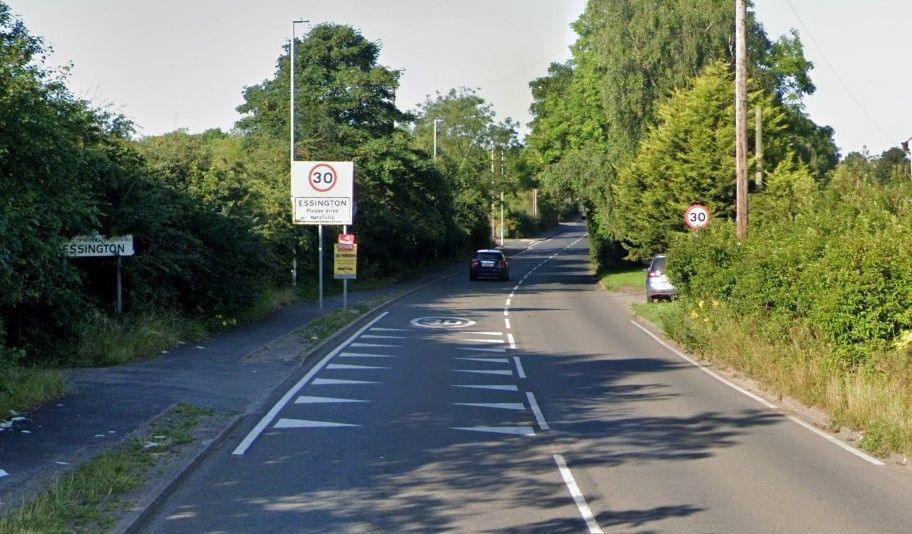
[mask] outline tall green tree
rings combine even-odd
[[[400,72],[378,64],[380,46],[350,26],[326,23],[316,26],[295,45],[295,95],[297,136],[296,159],[349,159],[355,148],[368,141],[392,134],[396,121],[404,121],[407,117],[396,108],[394,100]],[[246,135],[287,138],[289,129],[289,46],[278,59],[274,77],[244,89],[244,103],[237,107],[242,116],[235,127]]]
[[[437,165],[448,181],[448,187],[454,195],[456,221],[464,236],[479,246],[489,243],[491,231],[490,221],[491,207],[501,192],[512,192],[518,187],[519,144],[516,124],[509,119],[497,123],[494,108],[472,89],[460,88],[428,98],[417,107],[413,132],[416,145],[427,153],[432,153],[434,120],[438,118],[438,154]]]

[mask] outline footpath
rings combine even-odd
[[[298,354],[275,355],[261,352],[270,344],[321,316],[318,302],[304,302],[281,309],[260,321],[215,334],[204,340],[187,342],[160,355],[113,367],[66,370],[70,393],[18,419],[0,434],[0,509],[50,482],[58,476],[127,439],[129,435],[176,403],[181,402],[229,413],[243,413],[276,388],[303,363]],[[454,266],[378,289],[349,292],[349,303],[355,304],[389,295],[402,294],[456,270]],[[324,313],[341,308],[341,295],[324,299]]]
[[[71,369],[66,371],[70,393],[20,418],[0,433],[0,511],[44,487],[65,472],[117,445],[176,403],[186,403],[227,413],[242,414],[254,408],[304,363],[297,353],[277,354],[273,343],[323,315],[317,302],[304,302],[281,309],[260,321],[215,334],[202,341],[189,341],[158,355],[127,364],[102,368]],[[449,275],[465,274],[466,266],[461,264],[433,271],[413,279],[382,288],[349,292],[349,304],[393,298]],[[342,308],[341,295],[325,298],[323,313]],[[515,252],[535,240],[508,240],[505,248]]]

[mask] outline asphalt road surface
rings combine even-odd
[[[469,282],[466,273],[418,291],[386,309],[303,371],[297,384],[275,396],[269,412],[255,413],[178,489],[146,528],[150,532],[495,531],[588,532],[912,532],[912,476],[898,467],[882,465],[795,422],[761,399],[749,397],[681,357],[632,323],[628,313],[596,287],[589,265],[584,225],[565,225],[559,234],[512,258],[512,281]]]

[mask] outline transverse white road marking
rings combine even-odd
[[[516,349],[516,345],[514,337],[512,333],[509,333],[506,335],[510,348],[515,350]]]
[[[731,388],[760,403],[769,408],[781,413],[776,405],[757,395],[733,383],[670,345],[653,333],[635,321],[630,322],[652,338],[661,345],[684,360]],[[865,461],[877,466],[885,466],[884,462],[865,453],[851,446],[796,417],[786,414],[787,418]]]
[[[361,365],[339,364],[331,364],[327,366],[327,369],[346,370],[378,370],[389,369],[388,367],[372,366]]]
[[[318,378],[313,381],[311,385],[356,385],[373,384],[377,384],[380,382],[372,381],[349,380],[343,379],[328,379]]]
[[[405,336],[389,335],[365,334],[361,336],[360,335],[360,339],[405,339]]]
[[[534,395],[532,392],[527,392],[526,395],[531,409],[537,422],[542,430],[549,430],[550,428],[545,420],[543,415],[538,404]]]
[[[460,350],[479,352],[505,353],[507,349],[501,348],[494,348],[472,347],[460,347]]]
[[[454,385],[453,387],[467,388],[476,389],[483,389],[503,391],[518,391],[518,387],[515,385]]]
[[[331,397],[309,396],[300,396],[295,400],[295,404],[316,404],[339,403],[365,403],[370,401],[357,399],[335,398]]]
[[[483,426],[476,426],[474,427],[454,427],[454,429],[459,430],[478,432],[491,433],[506,434],[528,436],[534,436],[535,434],[533,428],[526,426],[507,426],[503,427]]]
[[[502,336],[504,332],[496,332],[490,331],[492,332],[465,332],[465,334],[476,335]]]
[[[399,332],[405,332],[409,331],[408,329],[398,328],[377,327],[373,327],[369,330],[374,331]]]
[[[459,342],[468,342],[489,343],[502,343],[502,340],[498,339],[484,338],[470,338],[468,339],[460,339]]]
[[[484,358],[462,357],[457,357],[458,360],[471,361],[485,362],[494,363],[507,363],[510,361],[506,358]]]
[[[401,345],[386,344],[374,343],[351,343],[350,346],[353,347],[357,347],[366,348],[370,347],[377,348],[388,348],[401,347]]]
[[[563,456],[559,454],[554,454],[553,457],[559,469],[561,475],[582,517],[586,524],[590,534],[602,534],[602,530],[596,521],[567,464]]]
[[[338,355],[341,357],[354,358],[393,358],[396,357],[392,355],[376,354],[360,353],[348,352],[344,352]]]
[[[347,427],[357,427],[362,426],[355,424],[339,423],[323,421],[296,419],[290,419],[282,418],[275,424],[274,428],[279,429],[304,428],[324,428]]]
[[[291,399],[297,395],[300,389],[306,385],[320,370],[346,346],[387,315],[389,312],[383,312],[356,332],[330,352],[312,368],[291,388],[283,396],[263,417],[239,444],[232,453],[232,455],[243,455],[246,451]]]
[[[521,411],[525,411],[525,406],[521,403],[452,403],[456,405],[474,407],[479,407],[499,409],[503,409]]]
[[[463,370],[454,370],[454,372],[470,373],[481,374],[493,375],[512,376],[512,370]]]
[[[517,370],[518,376],[518,377],[523,379],[526,378],[526,375],[520,359],[518,356],[514,356],[513,359]]]

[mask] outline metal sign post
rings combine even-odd
[[[69,257],[116,257],[116,291],[115,310],[118,315],[123,313],[122,285],[122,257],[134,255],[134,245],[132,235],[121,236],[106,238],[97,234],[92,235],[78,236],[64,244],[64,253]]]
[[[346,277],[343,281],[343,310],[347,310],[347,304],[348,280]],[[347,225],[343,225],[343,235],[347,235]]]
[[[320,309],[323,310],[323,263],[324,259],[323,246],[323,229],[322,225],[318,225],[318,238],[319,260],[318,264],[319,274],[319,280],[318,284],[319,288],[319,301]]]

